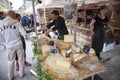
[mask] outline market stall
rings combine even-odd
[[[101,73],[105,71],[105,67],[100,63],[98,59],[95,55],[95,52],[91,47],[89,51],[88,48],[83,46],[83,47],[78,46],[75,44],[74,43],[74,36],[72,35],[66,35],[64,36],[64,40],[51,39],[43,34],[40,34],[39,37],[39,48],[41,52],[42,50],[41,54],[35,55],[42,61],[40,62],[42,65],[42,69],[45,70],[47,69],[48,70],[48,74],[55,80],[82,80],[95,75]],[[32,37],[32,41],[35,42],[35,40],[33,36]]]
[[[44,34],[43,33],[38,34],[38,40],[35,40],[36,36],[32,36],[31,38],[34,43],[38,42],[39,46],[38,48],[39,50],[40,52],[37,50],[33,52],[39,52],[37,54],[35,53],[35,57],[36,55],[39,60],[40,58],[41,69],[44,70],[48,70],[48,73],[53,79],[58,80],[82,80],[92,76],[92,80],[93,80],[93,76],[97,74],[101,73],[105,71],[105,67],[99,61],[95,53],[94,49],[91,48],[91,43],[92,39],[90,26],[88,25],[86,25],[86,19],[84,24],[77,25],[76,22],[77,16],[72,14],[71,14],[72,16],[70,24],[68,22],[68,25],[70,25],[74,28],[69,28],[68,26],[68,29],[72,29],[69,35],[64,35],[64,40],[59,40],[55,38],[52,38],[52,39],[48,37]],[[87,9],[87,7],[86,7],[82,9]],[[88,15],[84,14],[86,18],[86,16]],[[97,10],[95,9],[93,8],[93,10]],[[77,10],[74,11],[76,12]],[[51,6],[50,4],[49,6]],[[94,7],[96,7],[95,5]],[[75,14],[77,13],[73,13]],[[71,24],[72,22],[72,26]],[[85,11],[86,13],[86,10]]]

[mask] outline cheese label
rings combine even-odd
[[[90,49],[90,47],[86,45],[85,44],[83,50],[85,53],[89,53]]]

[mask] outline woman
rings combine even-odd
[[[96,15],[91,22],[90,26],[92,27],[93,33],[92,47],[95,51],[96,53],[96,55],[100,61],[102,59],[100,55],[100,51],[101,53],[103,48],[105,37],[105,27],[107,26],[108,22],[108,18],[105,14],[107,13],[108,9],[109,8],[105,5],[99,7],[101,8],[98,10],[100,10],[99,14]]]
[[[25,40],[23,36],[21,36],[21,38],[23,45],[25,56],[25,65],[27,66],[31,66],[31,64],[26,61],[26,47]],[[18,72],[19,68],[18,59],[19,59],[17,55],[16,56],[16,69]],[[18,20],[20,22],[21,17],[20,14],[16,13],[16,20]]]

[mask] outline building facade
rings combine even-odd
[[[6,0],[0,0],[0,9],[12,9],[12,3],[10,1]]]

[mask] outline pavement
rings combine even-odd
[[[106,69],[107,70],[103,73],[98,75],[104,80],[120,80],[120,45],[119,45],[117,46],[112,50],[105,52],[101,53],[101,55],[103,59],[103,65],[105,65]]]
[[[101,53],[103,59],[102,63],[105,65],[106,69],[106,70],[105,72],[95,76],[94,80],[120,80],[120,46],[115,47],[113,50],[112,50],[105,52]],[[27,61],[33,64],[32,65],[31,67],[25,67],[25,76],[22,78],[19,77],[18,71],[15,70],[15,76],[14,80],[38,80],[28,71],[31,69],[35,70],[35,62],[36,64],[35,60],[32,60],[33,55],[32,50],[32,42],[28,40],[26,40],[26,44],[27,48],[26,49],[27,57]],[[4,49],[0,46],[0,80],[8,80],[7,73],[7,65],[8,67],[7,63],[7,59],[6,54]],[[91,78],[87,78],[89,79],[84,79],[87,80],[91,80]]]

